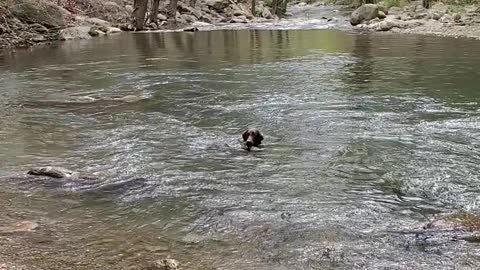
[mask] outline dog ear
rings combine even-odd
[[[259,141],[261,141],[265,138],[263,136],[259,131],[258,134]]]
[[[261,144],[261,142],[264,138],[260,132],[258,130],[257,133],[255,137],[255,142],[257,145]]]
[[[248,129],[244,131],[242,135],[244,141],[247,141],[249,134],[249,130]]]

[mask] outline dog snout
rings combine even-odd
[[[247,147],[252,147],[253,145],[253,140],[250,136],[245,143]]]

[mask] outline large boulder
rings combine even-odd
[[[80,26],[78,27],[71,27],[64,29],[61,30],[59,34],[59,39],[62,40],[86,39],[90,39],[91,35],[89,34],[91,27],[87,26]]]
[[[355,10],[351,15],[350,23],[353,25],[357,25],[363,22],[364,21],[368,21],[378,17],[379,9],[377,5],[373,4],[364,4]]]
[[[10,6],[10,10],[15,16],[24,21],[31,23],[37,23],[45,26],[51,28],[64,27],[71,14],[66,10],[45,0],[14,0]]]

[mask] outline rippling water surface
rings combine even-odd
[[[190,33],[126,34],[92,41],[63,43],[0,56],[0,176],[0,226],[23,220],[33,220],[41,225],[34,233],[0,236],[0,257],[22,265],[35,265],[34,269],[143,269],[150,261],[169,256],[177,259],[188,269],[478,269],[480,252],[478,244],[461,241],[419,240],[414,231],[434,214],[460,210],[479,214],[480,186],[479,172],[480,106],[480,47],[476,41],[414,36],[360,35],[330,30],[251,30],[223,31]],[[54,165],[97,174],[99,179],[69,181],[34,179],[21,176],[30,166]],[[251,126],[258,127],[265,135],[265,148],[248,153],[240,149],[240,132]]]

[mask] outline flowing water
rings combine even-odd
[[[4,54],[0,59],[0,208],[0,226],[31,219],[41,225],[35,232],[0,235],[0,258],[33,269],[143,269],[151,261],[169,256],[178,259],[185,269],[478,269],[480,262],[479,244],[432,237],[415,233],[433,214],[457,211],[479,213],[480,187],[480,91],[480,47],[478,41],[420,36],[371,35],[327,30],[222,30],[192,33],[125,34],[88,41],[70,42]],[[34,179],[22,175],[30,166],[60,165],[78,171],[99,174],[97,179],[58,180]],[[243,151],[239,142],[243,129],[255,126],[265,134],[264,147],[250,152]]]

